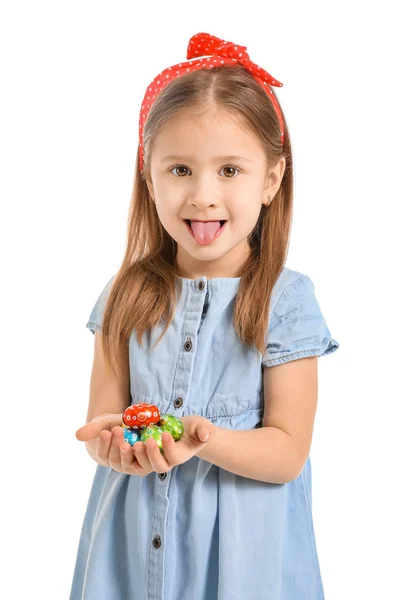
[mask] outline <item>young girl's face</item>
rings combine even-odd
[[[178,275],[194,279],[203,275],[210,279],[217,277],[238,277],[250,250],[247,238],[256,225],[263,202],[268,203],[268,194],[272,198],[278,189],[284,172],[284,159],[278,162],[274,169],[267,174],[267,162],[265,153],[258,139],[248,130],[229,114],[213,109],[196,118],[182,114],[163,127],[154,142],[150,160],[150,178],[148,187],[155,204],[161,223],[172,238],[177,242],[176,271]],[[204,221],[228,221],[217,237],[205,244],[195,239],[184,219]]]

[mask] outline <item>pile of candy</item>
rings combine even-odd
[[[177,417],[168,414],[160,415],[159,409],[154,405],[143,403],[139,403],[130,405],[124,412],[122,418],[122,426],[124,429],[124,438],[132,447],[138,440],[143,442],[152,437],[156,442],[160,449],[161,453],[164,453],[161,436],[162,432],[166,432],[170,433],[175,441],[181,439],[184,430],[182,421]]]

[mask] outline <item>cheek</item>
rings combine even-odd
[[[176,225],[178,221],[181,210],[175,199],[175,201],[170,201],[163,196],[163,198],[156,201],[156,208],[158,216],[162,224],[166,230],[170,232]]]
[[[235,206],[229,207],[228,213],[229,212],[231,221],[236,225],[251,225],[252,222],[256,222],[258,218],[260,211],[261,205],[259,206],[251,199],[247,202],[243,202],[243,200]]]
[[[233,231],[239,233],[242,237],[247,236],[252,232],[256,225],[259,217],[260,212],[258,208],[250,205],[239,210],[233,215],[232,213],[232,219],[231,226]]]
[[[156,203],[155,202],[158,215],[164,220],[170,218],[176,213],[176,206],[177,202],[176,201],[171,194],[167,194],[164,190],[157,195],[155,195]]]

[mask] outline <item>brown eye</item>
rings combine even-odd
[[[178,165],[178,166],[173,167],[171,170],[172,173],[175,169],[187,169],[187,167]],[[177,175],[179,176],[182,175],[182,171],[181,173]],[[185,174],[184,172],[183,174]]]
[[[229,170],[230,172],[230,174],[228,174],[227,178],[233,178],[235,177],[234,172],[237,171],[238,173],[238,169],[236,167],[230,166],[226,166],[222,168],[224,169],[222,170]],[[233,177],[232,175],[233,172]]]

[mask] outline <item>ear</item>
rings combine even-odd
[[[273,199],[279,189],[285,171],[286,165],[286,161],[285,157],[281,157],[276,163],[269,171],[265,181],[264,193],[263,198],[263,202],[268,203],[268,195]]]

